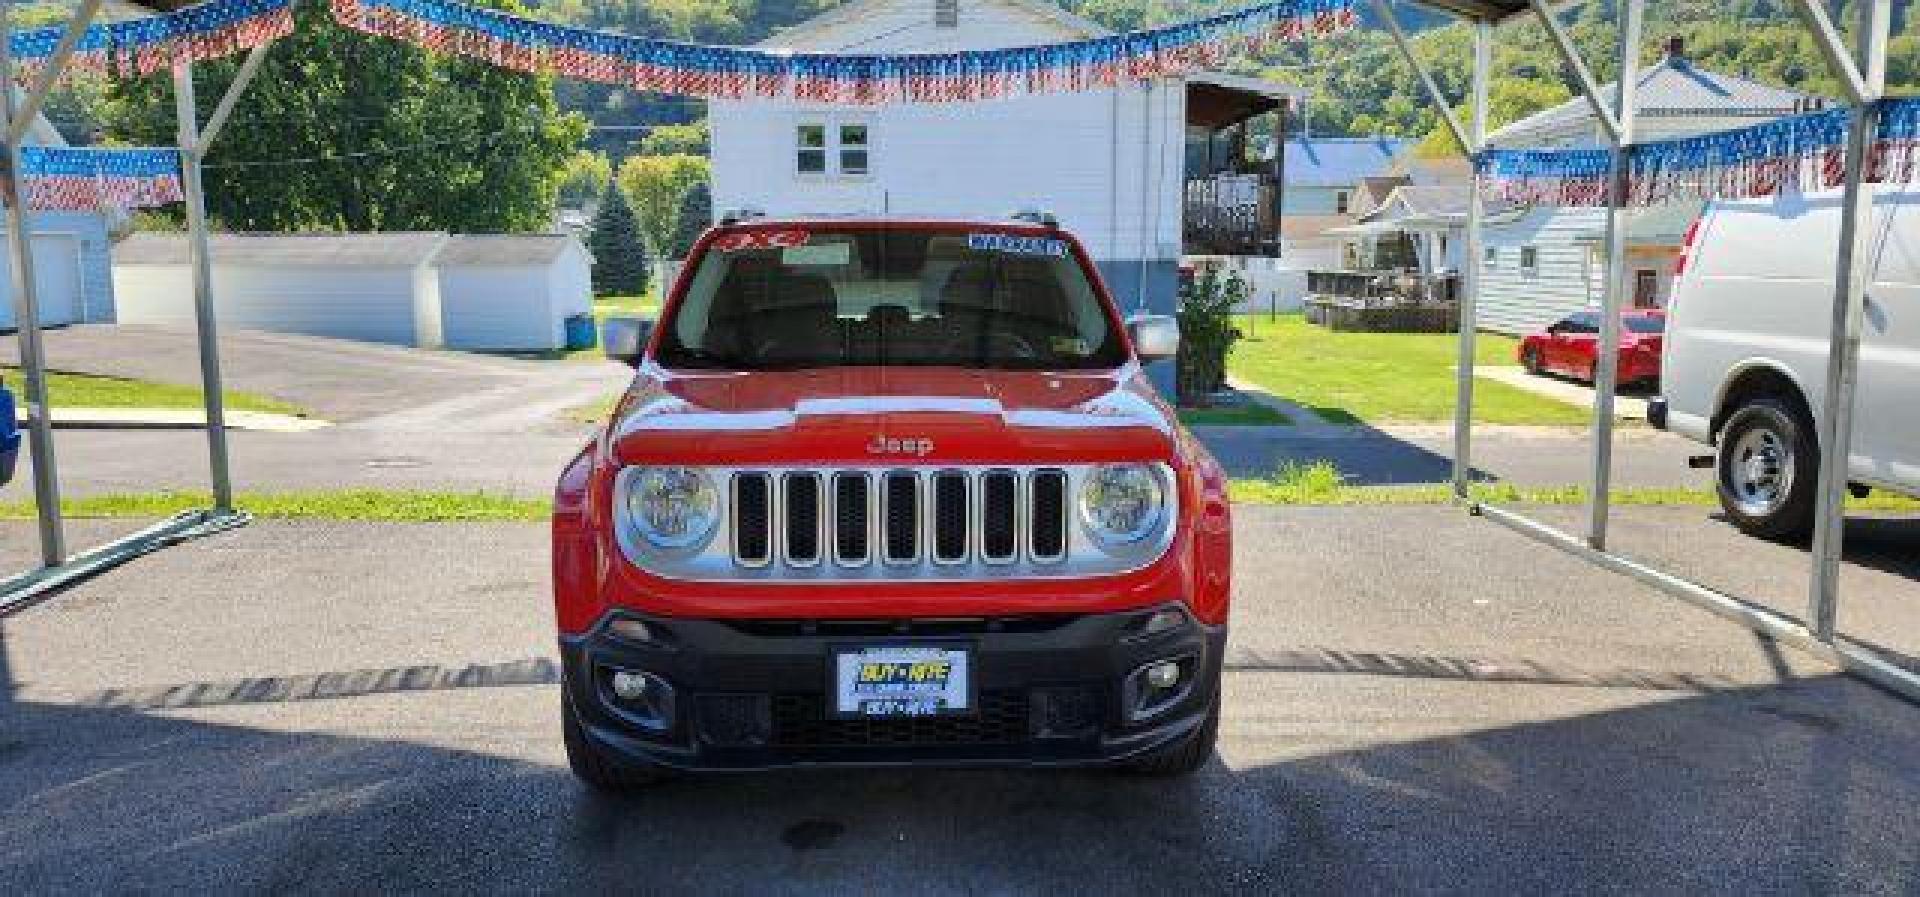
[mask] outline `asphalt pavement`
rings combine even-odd
[[[1240,509],[1236,513],[1237,599],[1220,758],[1191,780],[1142,780],[1097,773],[860,771],[760,774],[681,781],[626,800],[594,796],[569,778],[560,751],[544,528],[539,526],[267,523],[159,553],[0,622],[0,805],[0,892],[201,891],[291,892],[1096,893],[1915,893],[1920,880],[1920,709],[1713,617],[1450,508]],[[1792,549],[1729,556],[1724,524],[1629,510],[1622,526],[1666,527],[1669,552],[1761,581],[1789,580],[1805,556]],[[1913,599],[1912,575],[1871,566],[1847,588],[1889,603]],[[23,565],[32,551],[29,524],[0,524],[0,564]]]

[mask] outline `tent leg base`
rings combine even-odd
[[[0,581],[0,619],[34,605],[73,585],[150,553],[190,540],[242,527],[251,522],[252,516],[242,511],[204,509],[183,512],[137,532],[82,553],[57,566],[46,567]]]

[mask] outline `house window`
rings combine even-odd
[[[1498,261],[1499,251],[1497,247],[1493,246],[1488,246],[1484,248],[1484,263],[1489,266],[1496,265]]]
[[[959,0],[935,0],[934,7],[934,23],[937,28],[954,28],[958,26],[959,14]]]
[[[830,175],[863,176],[871,174],[871,127],[864,123],[834,123],[804,122],[796,126],[795,169],[799,175]]]
[[[1534,246],[1523,246],[1520,252],[1520,268],[1524,274],[1538,274],[1538,249]]]
[[[1346,191],[1338,191],[1335,195],[1335,200],[1336,214],[1348,214],[1350,207],[1350,194]]]

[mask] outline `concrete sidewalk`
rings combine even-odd
[[[1534,375],[1519,367],[1505,366],[1479,366],[1474,368],[1475,377],[1507,385],[1570,405],[1591,410],[1596,399],[1596,391],[1593,386],[1553,375]],[[1615,393],[1615,417],[1623,420],[1646,421],[1648,399],[1640,396]]]
[[[1141,893],[1911,893],[1920,887],[1920,710],[1706,614],[1449,508],[1238,510],[1237,593],[1220,760],[1189,781],[1056,772],[843,771],[717,777],[678,783],[623,801],[581,790],[562,768],[545,528],[537,525],[265,524],[157,554],[6,621],[0,632],[0,804],[17,810],[0,819],[0,892],[75,893],[122,890],[527,892],[644,890],[665,882],[684,892]],[[31,553],[30,524],[0,524],[0,562],[18,567]],[[1672,551],[1714,560],[1720,542],[1677,526]],[[1779,577],[1793,556],[1720,556],[1719,562]],[[1900,577],[1848,584],[1849,590],[1912,589]]]
[[[207,422],[206,410],[195,408],[111,408],[55,407],[50,411],[54,429],[91,430],[156,430],[205,429]],[[266,412],[229,409],[224,413],[227,427],[236,430],[282,433],[304,433],[332,426],[331,422],[312,418]],[[26,407],[16,407],[16,420],[24,427],[31,419]]]

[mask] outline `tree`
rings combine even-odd
[[[277,42],[206,162],[207,202],[211,215],[235,229],[275,231],[330,229],[362,231],[441,229],[472,232],[506,232],[544,229],[551,220],[561,167],[586,130],[581,117],[558,112],[550,78],[523,75],[476,61],[436,55],[403,42],[354,32],[334,23],[324,3],[298,3],[296,32]],[[116,81],[107,113],[109,135],[128,143],[170,146],[176,129],[170,78],[156,77]],[[229,84],[239,64],[233,59],[194,67],[203,117]],[[515,0],[492,0],[506,10],[521,11]]]
[[[588,247],[594,258],[592,269],[593,288],[596,295],[641,295],[647,287],[650,273],[645,249],[638,230],[636,218],[621,189],[610,183],[602,199],[587,241]]]
[[[711,226],[713,218],[711,189],[706,182],[701,182],[688,191],[680,206],[676,229],[669,252],[670,257],[685,259],[690,253],[693,245],[704,231]]]
[[[612,169],[610,161],[604,153],[583,150],[575,153],[563,166],[558,192],[560,203],[570,207],[580,207],[598,198],[606,191],[612,180]]]
[[[1488,102],[1489,132],[1540,111],[1557,105],[1571,98],[1571,92],[1559,83],[1547,81],[1503,80],[1494,84],[1490,89]],[[1415,149],[1415,155],[1421,158],[1439,158],[1463,155],[1462,149],[1450,130],[1442,123],[1431,129]],[[1470,119],[1469,110],[1463,106],[1454,111],[1465,126]]]
[[[659,156],[664,155],[686,155],[705,156],[709,154],[709,129],[705,120],[687,124],[656,125],[639,143],[638,150],[641,155]]]
[[[647,247],[658,257],[670,251],[685,195],[697,185],[708,181],[710,168],[706,159],[688,155],[638,156],[629,158],[620,167],[617,181],[631,203]]]

